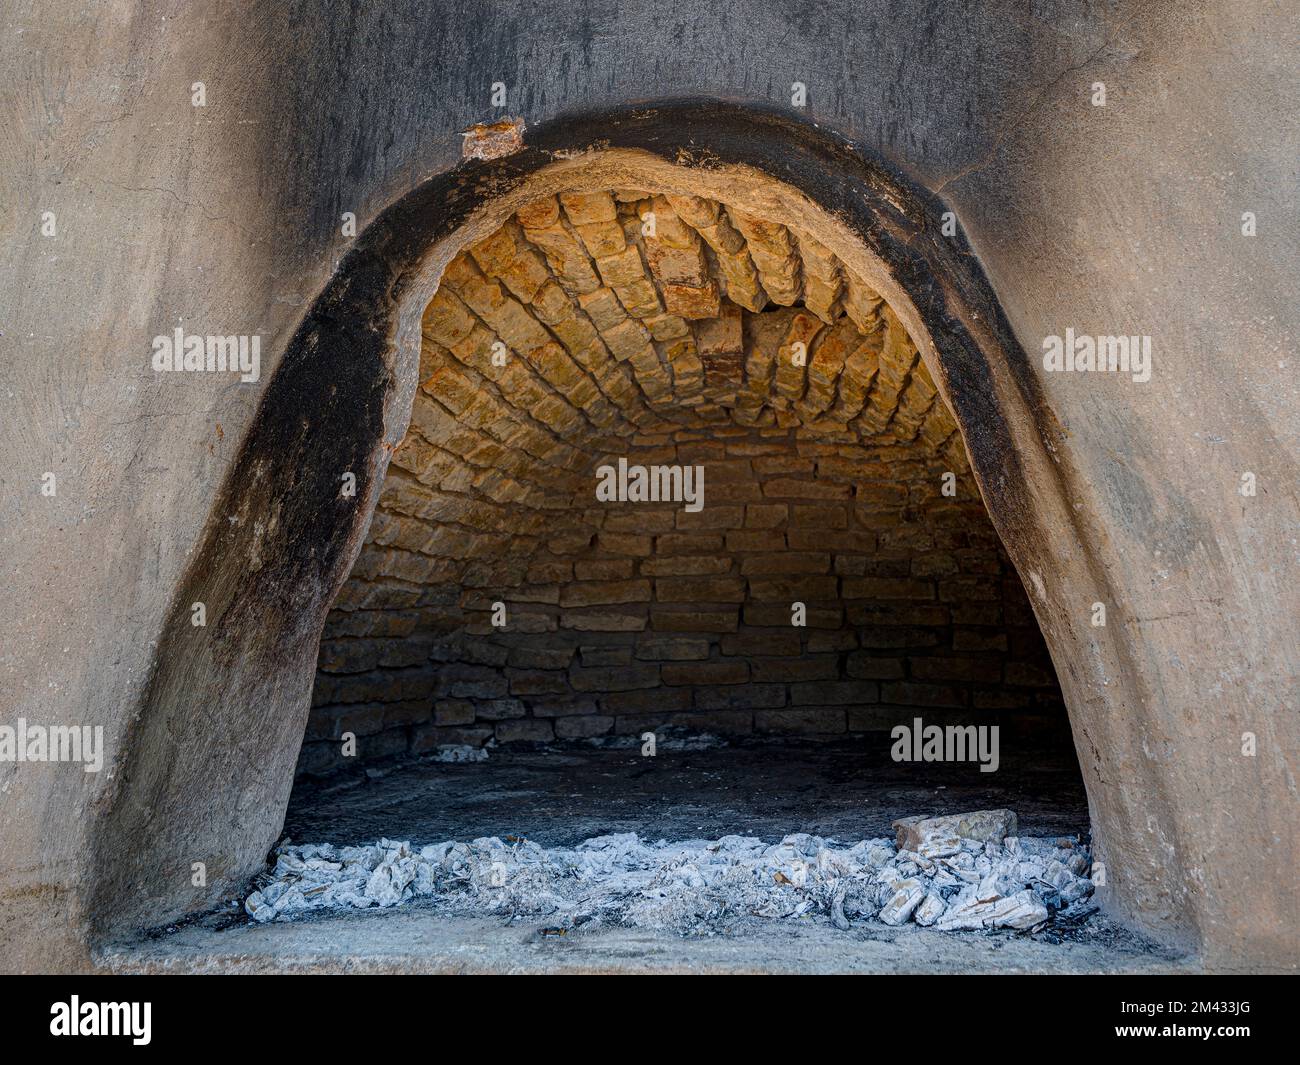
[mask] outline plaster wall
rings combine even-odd
[[[295,329],[347,250],[339,216],[355,212],[359,233],[392,201],[457,162],[462,128],[500,116],[489,105],[490,82],[504,81],[527,124],[631,101],[706,96],[785,110],[792,80],[809,84],[808,108],[791,116],[832,131],[954,210],[1028,360],[994,374],[999,390],[1032,382],[1038,417],[1015,426],[1021,446],[1047,450],[1065,510],[1025,497],[1011,507],[1037,523],[1059,566],[1028,570],[1026,582],[1060,674],[1112,883],[1111,909],[1222,968],[1293,966],[1296,952],[1296,499],[1296,205],[1295,12],[1282,3],[1113,4],[899,3],[549,4],[348,9],[304,2],[250,15],[244,5],[10,5],[0,79],[12,119],[0,140],[8,253],[0,267],[3,360],[0,645],[4,717],[104,726],[110,764],[100,775],[61,765],[0,765],[0,962],[15,970],[81,967],[109,899],[138,898],[134,920],[148,917],[150,894],[133,868],[102,893],[103,819],[159,767],[130,761],[142,731],[167,727],[141,718],[186,576],[206,530],[241,516],[212,509],[222,490]],[[207,724],[177,737],[190,761],[262,767],[221,802],[212,831],[232,831],[285,793],[306,707],[286,716],[302,676],[227,715],[214,690]],[[220,375],[156,375],[149,367],[150,339],[177,327],[266,337],[260,381],[245,386]],[[1156,354],[1151,381],[1041,373],[1041,338],[1065,330],[1151,334]],[[308,672],[326,599],[277,586],[277,610],[306,619],[290,637]],[[397,445],[408,413],[376,391],[360,404],[373,437]],[[137,833],[162,825],[182,839],[197,810],[163,804],[128,819]],[[235,613],[210,636],[235,647],[260,618]],[[1094,595],[1112,604],[1104,637],[1086,628]],[[996,520],[1009,503],[987,477],[980,484]],[[239,872],[252,852],[216,865],[215,885]],[[977,468],[989,458],[963,422]],[[1088,101],[1095,81],[1109,90],[1104,109]],[[1244,472],[1256,474],[1257,496],[1237,491]],[[57,236],[41,235],[44,211],[55,212]],[[57,496],[39,492],[46,472],[57,475]],[[205,82],[206,107],[190,103],[195,82]],[[1259,220],[1255,237],[1242,236],[1245,211]],[[1257,755],[1241,755],[1245,732],[1257,737]]]

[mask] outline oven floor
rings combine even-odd
[[[848,841],[893,833],[889,822],[903,815],[1007,807],[1018,812],[1022,835],[1084,834],[1088,826],[1086,800],[1072,749],[1030,748],[1004,741],[999,771],[981,775],[976,765],[894,764],[885,739],[830,744],[741,742],[703,750],[663,744],[655,758],[642,758],[637,748],[494,749],[485,763],[417,762],[359,771],[322,781],[299,783],[292,797],[284,834],[299,842],[366,843],[384,837],[416,844],[493,835],[525,836],[547,846],[566,846],[600,834],[632,831],[653,839],[715,838],[733,832],[772,840],[800,831]],[[445,973],[798,972],[1163,973],[1198,971],[1198,960],[1161,949],[1099,914],[1063,936],[951,932],[862,921],[841,932],[821,920],[759,922],[741,934],[686,939],[666,932],[606,926],[557,934],[544,920],[448,917],[418,902],[383,911],[327,912],[261,926],[247,920],[234,899],[228,911],[211,913],[100,951],[96,968],[114,972],[441,972]]]
[[[915,926],[856,925],[845,933],[815,921],[781,921],[737,935],[686,939],[665,932],[611,927],[550,936],[543,922],[444,917],[414,905],[391,910],[332,913],[307,920],[215,927],[209,921],[186,925],[164,935],[110,947],[97,955],[97,971],[121,973],[499,973],[532,974],[618,973],[900,973],[1174,973],[1202,971],[1197,959],[1161,950],[1103,919],[1090,920],[1087,933],[1058,943],[1012,933],[940,932]]]
[[[1021,835],[1085,834],[1089,828],[1086,799],[1075,755],[1070,748],[1026,748],[1004,738],[998,771],[982,774],[976,764],[896,763],[890,759],[888,735],[878,738],[839,743],[743,742],[707,749],[681,749],[662,742],[655,757],[642,757],[638,748],[551,747],[543,750],[495,749],[485,762],[457,764],[422,762],[397,766],[381,773],[357,771],[323,782],[300,782],[291,797],[284,834],[297,843],[363,844],[385,837],[419,844],[493,836],[522,836],[545,846],[570,846],[593,836],[630,831],[650,839],[716,838],[728,834],[755,836],[774,842],[795,831],[848,841],[894,834],[889,824],[898,817],[1005,807],[1018,813]]]

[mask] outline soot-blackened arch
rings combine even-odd
[[[225,897],[259,866],[280,830],[306,721],[322,623],[363,542],[390,454],[406,430],[418,370],[420,318],[448,260],[536,193],[637,182],[628,176],[653,168],[660,186],[691,192],[724,183],[783,198],[787,210],[805,210],[814,233],[873,283],[904,321],[958,423],[989,513],[1025,582],[1065,690],[1096,822],[1099,810],[1088,734],[1107,709],[1071,699],[1103,657],[1075,646],[1052,587],[1083,586],[1095,598],[1101,585],[1086,556],[1054,547],[1076,527],[1051,455],[1064,444],[989,284],[960,234],[944,235],[944,206],[842,141],[789,118],[708,100],[623,109],[548,123],[526,133],[523,149],[502,159],[466,162],[411,191],[367,228],[292,339],[266,389],[257,416],[212,512],[159,648],[148,692],[133,722],[98,833],[88,917],[100,934],[158,923]],[[207,887],[192,887],[191,866],[200,860],[208,867]],[[189,624],[194,602],[206,604],[207,627]],[[1146,887],[1135,874],[1126,893],[1139,901]],[[355,496],[339,491],[344,474],[355,475]]]

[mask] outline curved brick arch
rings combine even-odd
[[[1169,899],[1164,870],[1147,865],[1127,841],[1129,829],[1152,816],[1176,853],[1184,826],[1167,808],[1147,809],[1140,797],[1160,791],[1156,775],[1121,793],[1105,770],[1108,759],[1140,745],[1142,680],[1107,632],[1086,633],[1079,619],[1079,602],[1113,596],[1085,547],[1100,528],[1069,506],[1057,460],[1066,445],[1037,394],[1035,378],[963,240],[940,235],[941,205],[824,133],[776,117],[712,103],[624,111],[537,128],[519,153],[497,161],[469,163],[414,190],[368,229],[285,352],[180,594],[144,704],[133,725],[116,789],[107,802],[91,870],[89,918],[100,931],[152,923],[209,903],[258,866],[280,826],[305,721],[320,627],[364,540],[390,456],[404,436],[418,379],[420,316],[453,254],[493,232],[524,203],[561,189],[625,186],[650,168],[667,194],[725,198],[719,188],[741,188],[756,217],[801,215],[810,237],[885,298],[915,342],[937,389],[954,414],[986,505],[1022,575],[1062,675],[1115,907],[1168,937],[1188,939],[1198,914]],[[181,874],[199,854],[208,861],[208,888],[191,890]],[[213,621],[204,631],[188,625],[189,604],[203,600]],[[356,498],[342,498],[337,485],[344,472],[357,476]],[[1102,676],[1110,678],[1104,699],[1093,695]]]

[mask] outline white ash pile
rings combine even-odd
[[[430,760],[442,763],[477,763],[488,760],[490,751],[485,747],[474,747],[467,745],[442,745],[437,748]]]
[[[995,928],[1033,929],[1045,923],[1053,911],[1084,907],[1093,890],[1090,853],[1074,838],[1017,837],[1017,816],[1010,810],[992,810],[934,818],[914,817],[895,821],[897,854],[880,876],[882,898],[892,886],[888,900],[883,902],[877,917],[886,924],[895,925],[910,921],[944,930]]]
[[[593,923],[670,930],[684,935],[720,933],[747,919],[784,919],[821,916],[845,930],[857,919],[898,926],[910,922],[943,930],[1040,928],[1059,912],[1075,917],[1092,911],[1089,851],[1075,838],[1016,837],[1016,816],[1011,811],[997,810],[933,818],[914,817],[895,822],[897,840],[879,838],[846,845],[803,833],[788,836],[778,844],[732,835],[714,841],[646,842],[633,833],[596,837],[571,848],[544,848],[527,840],[490,838],[433,844],[414,851],[407,843],[384,840],[365,847],[279,846],[274,866],[244,904],[248,913],[260,923],[325,909],[387,907],[421,899],[450,915],[543,918],[563,928]]]

